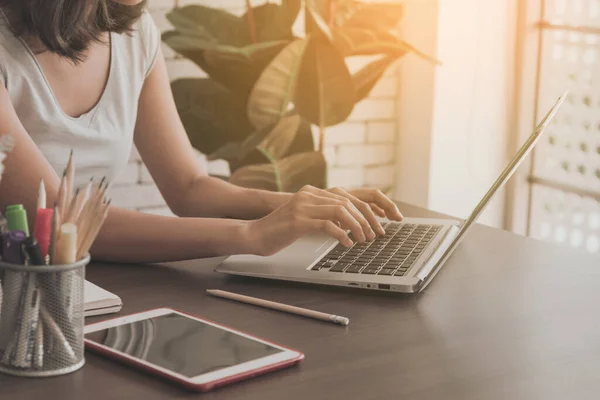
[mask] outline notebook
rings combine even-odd
[[[116,295],[103,289],[96,285],[86,280],[84,284],[84,315],[85,317],[102,315],[119,312],[122,307],[122,300]]]

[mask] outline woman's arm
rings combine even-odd
[[[191,145],[176,109],[163,55],[159,53],[155,66],[145,82],[140,99],[135,134],[135,143],[144,162],[171,210],[177,215],[187,217],[226,217],[244,219],[252,219],[262,217],[271,212],[291,198],[291,194],[277,193],[242,188],[209,176],[203,170],[195,152]]]
[[[171,90],[164,57],[159,53],[156,65],[146,80],[140,99],[135,135],[135,143],[147,167],[172,211],[177,215],[189,217],[227,217],[243,219],[252,219],[264,217],[291,200],[292,194],[276,193],[242,188],[209,176],[203,171],[187,136],[177,111]],[[363,189],[347,192],[339,188],[333,188],[326,192],[321,191],[320,196],[328,196],[340,201],[350,201],[353,207],[359,210],[374,230],[381,234],[383,230],[375,215],[399,221],[403,218],[395,204],[378,190]]]
[[[186,219],[160,217],[112,207],[105,224],[93,248],[94,257],[114,261],[161,261],[237,253],[255,252],[247,238],[245,222],[232,220]],[[33,227],[37,202],[37,188],[42,177],[46,185],[48,205],[54,203],[60,182],[58,177],[20,123],[4,87],[0,87],[0,134],[12,132],[16,140],[15,148],[5,161],[5,170],[0,186],[0,206],[3,211],[9,204],[22,204],[27,208],[30,227]]]
[[[254,221],[225,220],[193,218],[162,217],[111,207],[106,221],[92,249],[93,258],[117,262],[156,262],[235,254],[270,254],[281,249],[303,234],[321,232],[327,233],[349,246],[349,240],[342,228],[351,230],[355,238],[361,241],[371,236],[365,218],[356,211],[350,203],[311,193],[312,189],[308,188],[292,196],[291,200],[267,217]],[[5,88],[0,85],[0,134],[12,133],[16,143],[15,148],[5,161],[5,170],[0,186],[0,209],[4,210],[9,204],[23,204],[28,211],[29,225],[33,226],[37,204],[37,193],[40,177],[45,180],[48,204],[54,204],[60,181],[58,177],[25,130],[15,112]],[[340,221],[341,227],[331,221]]]

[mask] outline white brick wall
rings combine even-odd
[[[380,187],[391,187],[395,182],[395,146],[397,138],[397,97],[399,82],[397,68],[392,67],[374,88],[369,98],[358,104],[347,122],[327,129],[325,154],[329,164],[328,181],[330,186],[358,187],[366,185]],[[136,150],[133,151],[129,165],[113,187],[112,194],[114,204],[120,206],[162,215],[171,215],[162,197],[156,188],[149,173],[143,164]],[[150,0],[149,5],[151,14],[161,32],[171,28],[165,16],[166,12],[177,3],[181,5],[196,4],[225,8],[234,13],[240,14],[244,12],[244,0]],[[163,53],[167,61],[169,75],[172,80],[184,77],[206,77],[205,73],[193,63],[179,56],[167,46],[163,44]],[[227,164],[222,162],[205,163],[210,173],[224,175],[228,173]],[[355,71],[371,59],[367,57],[356,57],[350,64],[351,71]],[[256,0],[252,4],[260,2]]]

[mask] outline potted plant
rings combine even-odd
[[[326,187],[326,162],[322,152],[327,127],[345,122],[355,105],[366,97],[387,69],[398,59],[409,53],[413,53],[431,62],[436,62],[398,37],[394,32],[402,16],[402,5],[390,3],[364,3],[353,0],[282,0],[281,4],[268,3],[253,7],[248,0],[246,13],[240,17],[219,9],[196,5],[172,9],[166,16],[175,28],[163,34],[163,41],[174,50],[199,65],[211,79],[182,79],[171,83],[178,110],[193,145],[212,159],[226,159],[233,170],[229,181],[242,186],[281,191],[294,191],[307,184]],[[366,55],[378,57],[351,76],[346,63],[350,57]],[[304,10],[305,36],[295,36],[291,28]],[[312,125],[318,129],[319,141],[315,150],[311,132]]]

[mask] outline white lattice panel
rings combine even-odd
[[[566,89],[570,90],[569,97],[534,153],[533,176],[551,182],[570,185],[588,192],[600,193],[600,34],[591,33],[590,28],[600,28],[600,0],[546,0],[544,20],[554,25],[554,29],[543,28],[539,89],[538,119],[542,118],[558,96]],[[530,223],[530,231],[533,236],[566,244],[593,252],[600,252],[600,204],[593,199],[580,197],[575,194],[536,185],[533,189]],[[584,26],[587,32],[577,31]],[[566,29],[556,29],[558,25]]]
[[[545,31],[540,86],[540,119],[562,91],[568,88],[570,92],[569,97],[536,151],[534,175],[540,177],[600,192],[600,35],[596,35],[559,31]]]
[[[532,206],[532,221],[536,222],[532,227],[532,236],[540,239],[547,240],[596,253],[600,251],[600,203],[590,198],[586,198],[551,188],[535,185],[533,189]]]
[[[545,0],[545,19],[555,24],[577,25],[586,26],[600,26],[600,0]]]

